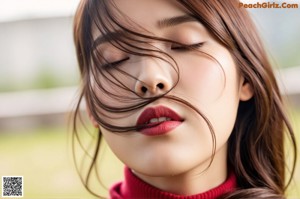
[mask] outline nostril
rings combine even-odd
[[[164,84],[160,83],[156,85],[158,86],[157,87],[161,89],[165,88],[164,87]]]
[[[147,88],[144,86],[143,85],[141,89],[143,93],[146,93],[147,92]]]

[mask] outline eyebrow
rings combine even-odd
[[[157,24],[160,29],[161,27],[161,29],[170,27],[182,24],[183,23],[192,22],[196,22],[197,20],[196,18],[191,15],[182,15],[180,16],[179,16],[168,18],[163,19],[158,21]]]
[[[161,29],[167,28],[179,25],[184,23],[193,22],[197,22],[197,20],[194,16],[185,14],[187,15],[182,15],[169,18],[166,18],[158,21],[157,23],[157,27]],[[103,43],[108,42],[123,36],[126,34],[124,31],[119,30],[115,32],[108,32],[103,35],[98,36],[94,41],[94,45],[93,46],[95,47]]]

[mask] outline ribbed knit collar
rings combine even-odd
[[[163,191],[148,184],[143,181],[134,175],[129,168],[125,168],[125,181],[115,184],[110,190],[110,198],[113,199],[215,199],[219,197],[223,194],[231,191],[236,188],[236,176],[232,173],[230,174],[225,182],[217,187],[214,188],[203,193],[188,196],[178,195]]]

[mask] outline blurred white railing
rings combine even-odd
[[[71,107],[75,102],[74,101],[76,97],[76,87],[66,87],[68,88],[63,88],[40,90],[34,90],[18,92],[6,93],[0,93],[0,119],[3,118],[18,117],[36,115],[41,115],[56,114],[65,113],[71,111],[72,107]]]
[[[8,129],[16,129],[20,130],[24,128],[48,125],[60,125],[64,123],[66,124],[70,118],[69,114],[75,106],[78,96],[77,87],[66,87],[68,88],[63,88],[40,90],[34,90],[18,92],[6,93],[0,93],[0,133]]]
[[[4,128],[20,126],[20,127],[36,125],[42,121],[48,124],[52,121],[65,121],[65,115],[73,109],[79,93],[77,87],[71,87],[67,88],[62,88],[46,90],[35,90],[18,92],[8,93],[0,93],[0,130]],[[300,66],[277,71],[277,77],[281,90],[284,95],[288,95],[290,101],[293,105],[300,106]]]
[[[281,90],[284,95],[290,95],[288,96],[295,95],[300,95],[300,66],[296,66],[298,67],[294,67],[278,70],[276,73],[277,79]]]

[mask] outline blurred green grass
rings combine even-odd
[[[5,132],[0,132],[0,176],[9,175],[19,175],[24,176],[24,198],[54,199],[62,198],[75,199],[79,198],[92,199],[97,198],[90,194],[84,188],[76,171],[72,157],[70,132],[64,127],[49,127],[45,128],[29,129],[23,131]],[[122,178],[122,167],[121,163],[117,161],[110,151],[107,152],[108,148],[104,146],[105,154],[101,160],[101,164],[100,175],[105,175],[102,179],[104,184],[108,187],[115,181]],[[298,153],[298,162],[295,177],[289,189],[289,198],[300,198],[300,157]],[[292,121],[295,127],[296,136],[299,144],[300,142],[300,109],[296,110],[292,109],[291,113]],[[99,183],[96,184],[96,190],[98,185],[102,195],[107,195],[107,190],[101,190]]]
[[[75,169],[70,151],[70,143],[68,140],[67,129],[62,127],[60,128],[49,128],[29,129],[25,131],[5,132],[1,132],[0,143],[0,155],[1,159],[0,168],[0,175],[19,175],[24,177],[24,198],[37,198],[41,199],[46,198],[92,198],[84,188],[81,183]]]
[[[289,198],[294,199],[299,199],[300,197],[300,107],[296,108],[291,108],[289,111],[289,116],[291,120],[292,125],[294,128],[295,135],[298,148],[297,153],[297,161],[294,178],[293,179],[288,189],[288,194]],[[290,153],[289,155],[289,146],[286,146],[286,149],[287,158],[288,160],[291,155]],[[289,174],[288,172],[287,175]]]

